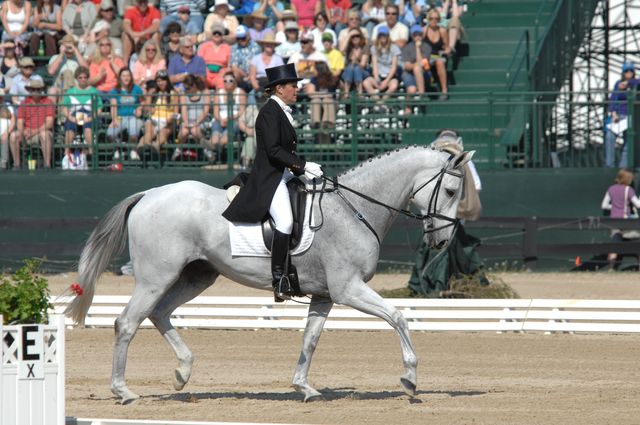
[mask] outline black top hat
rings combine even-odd
[[[269,68],[266,69],[266,74],[268,79],[268,83],[266,84],[265,88],[273,87],[279,84],[284,84],[290,82],[296,82],[302,80],[301,78],[298,78],[295,67],[295,64],[292,63],[283,65]]]

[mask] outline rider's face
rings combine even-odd
[[[296,102],[297,98],[297,90],[298,92],[297,82],[288,82],[290,83],[283,84],[278,86],[279,88],[277,92],[279,97],[287,104],[291,104]]]

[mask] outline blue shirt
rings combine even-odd
[[[194,55],[189,63],[185,63],[182,56],[175,56],[170,60],[168,68],[168,75],[171,76],[182,74],[192,74],[198,76],[205,77],[206,73],[206,66],[204,60],[200,56]]]
[[[134,84],[130,93],[123,89],[120,90],[114,89],[109,93],[111,98],[115,99],[117,103],[117,111],[119,116],[135,116],[135,110],[140,104],[140,98],[143,94],[142,90],[139,86]]]

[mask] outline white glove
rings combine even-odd
[[[323,176],[323,172],[320,165],[316,163],[312,162],[306,162],[304,170],[305,170],[305,177],[310,180],[314,178],[319,178]]]

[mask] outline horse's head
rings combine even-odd
[[[432,168],[428,174],[422,174],[416,179],[412,199],[424,217],[423,221],[424,241],[431,248],[443,248],[451,238],[458,221],[456,215],[459,202],[463,195],[464,166],[474,155],[475,151],[470,152],[463,152],[447,157],[443,156],[444,161],[434,175]]]

